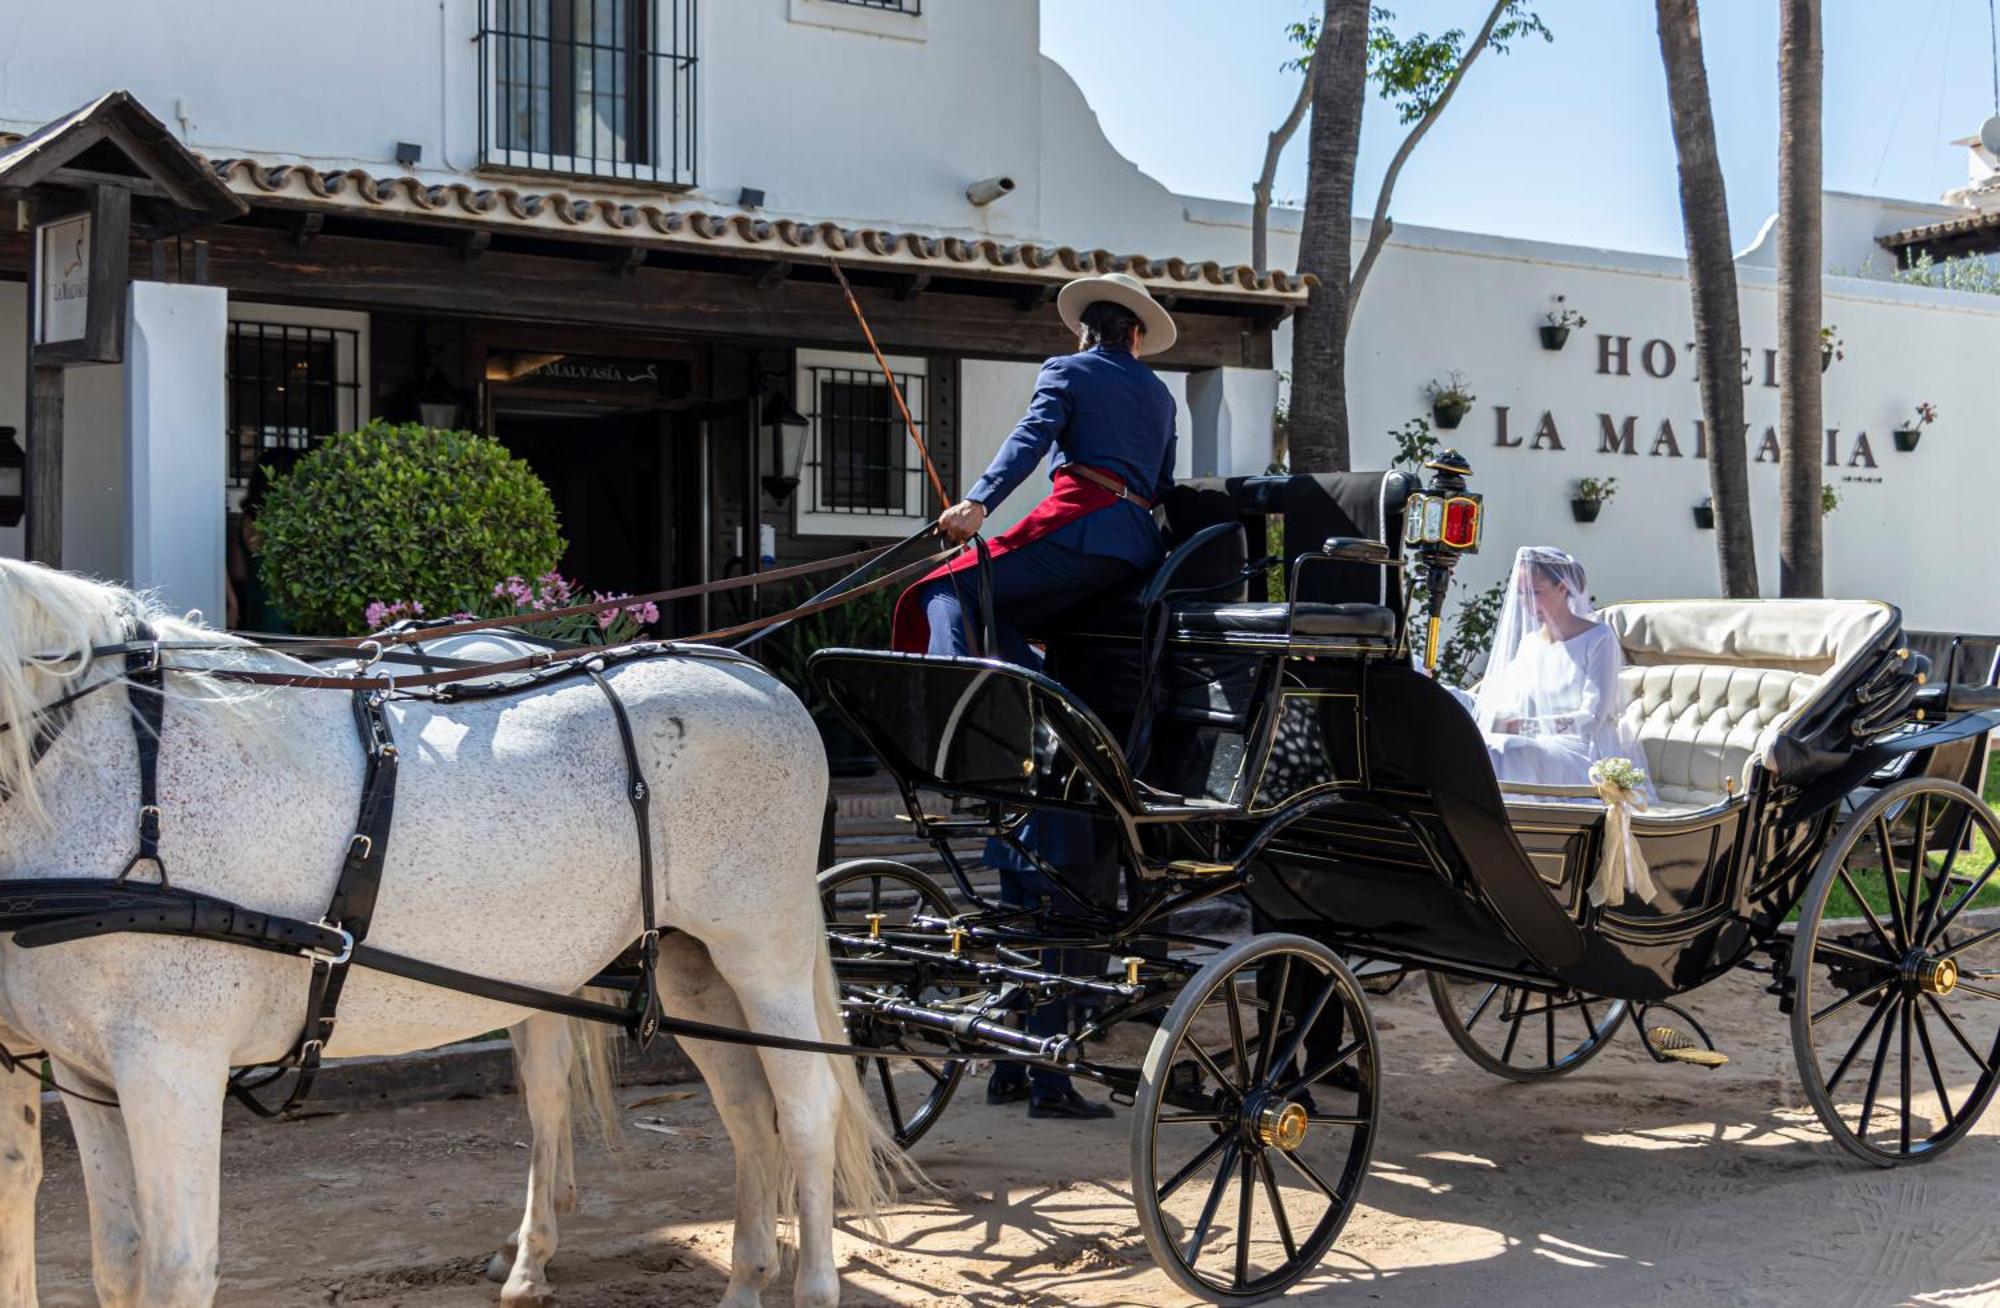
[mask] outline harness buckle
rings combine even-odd
[[[149,842],[156,842],[160,839],[162,824],[162,809],[156,805],[144,805],[139,810],[139,830],[142,840]]]
[[[158,640],[154,640],[145,647],[146,662],[135,671],[141,674],[150,674],[158,672],[161,666],[161,645]]]
[[[335,966],[346,964],[351,960],[356,942],[351,932],[323,921],[320,926],[337,934],[341,942],[341,949],[336,953],[317,946],[307,946],[302,952],[304,957]],[[308,1044],[318,1044],[317,1040]]]
[[[362,833],[355,833],[351,838],[348,850],[349,857],[365,862],[372,858],[373,848],[372,836]]]

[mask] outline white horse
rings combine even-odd
[[[0,937],[0,1042],[46,1049],[64,1086],[118,1101],[117,1110],[68,1100],[89,1193],[96,1288],[105,1305],[208,1305],[217,1287],[221,1109],[227,1069],[284,1057],[299,1036],[308,962],[226,943],[153,935],[110,935],[30,950]],[[625,759],[600,690],[581,678],[522,696],[445,706],[404,699],[389,709],[401,755],[396,811],[370,943],[441,965],[561,993],[575,991],[640,933],[636,835],[625,789]],[[663,944],[662,1000],[678,1016],[810,1040],[844,1039],[812,871],[827,776],[820,740],[802,706],[762,669],[728,659],[686,657],[627,663],[606,674],[627,706],[648,784]],[[213,678],[171,671],[159,769],[163,861],[173,884],[287,916],[316,921],[326,907],[355,818],[363,760],[345,693],[234,688]],[[0,725],[0,878],[115,875],[134,853],[138,762],[123,688],[85,697],[38,763],[30,752],[38,709],[120,669],[91,664],[84,651],[125,639],[127,615],[142,613],[163,640],[220,638],[119,588],[0,559]],[[711,1089],[737,1155],[737,1223],[725,1306],[754,1306],[777,1263],[776,1219],[797,1193],[797,1305],[838,1301],[831,1237],[835,1196],[869,1215],[890,1191],[896,1156],[852,1073],[829,1056],[688,1042]],[[504,1300],[528,1304],[544,1295],[556,1207],[574,1191],[566,1154],[571,1030],[559,1019],[357,969],[345,990],[329,1056],[406,1052],[516,1023],[535,1134],[529,1202]],[[0,1307],[33,1303],[32,1206],[40,1169],[33,1079],[0,1074]],[[299,668],[278,656],[248,652],[172,660]]]

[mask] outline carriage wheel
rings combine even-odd
[[[2000,921],[1977,910],[2000,895],[2000,822],[1970,789],[1943,779],[1916,777],[1886,787],[1842,824],[1803,897],[1792,957],[1792,1033],[1797,1064],[1809,1099],[1829,1134],[1847,1151],[1880,1167],[1923,1161],[1949,1147],[1970,1130],[1993,1095],[2000,1064]]]
[[[1448,1036],[1475,1064],[1495,1075],[1518,1082],[1548,1079],[1572,1072],[1597,1055],[1613,1039],[1630,1008],[1624,1000],[1607,1000],[1568,989],[1552,992],[1498,982],[1458,980],[1433,971],[1428,978],[1432,999]]]
[[[817,878],[828,929],[850,937],[870,935],[870,914],[880,914],[883,931],[909,927],[916,916],[950,917],[956,912],[947,894],[930,878],[908,866],[883,860],[856,860],[829,868]],[[956,1091],[968,1062],[936,1057],[855,1059],[855,1064],[899,1146],[908,1150],[933,1126]],[[849,1011],[849,1037],[855,1045],[941,1055],[945,1049],[923,1033],[876,1022],[866,1014]],[[959,998],[960,990],[954,985],[868,982],[843,982],[843,993],[858,996],[886,996],[903,1001],[933,1003]],[[841,960],[870,957],[868,948],[835,943],[830,947],[838,976]]]
[[[1135,1202],[1142,1231],[1154,1259],[1183,1289],[1217,1301],[1249,1300],[1278,1293],[1317,1266],[1350,1215],[1368,1167],[1379,1106],[1380,1071],[1375,1031],[1356,980],[1331,949],[1303,937],[1270,933],[1239,943],[1214,958],[1187,982],[1151,1041],[1135,1103],[1132,1154]]]

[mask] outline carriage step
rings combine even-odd
[[[1659,1058],[1712,1069],[1727,1065],[1731,1059],[1725,1053],[1707,1046],[1698,1039],[1674,1027],[1663,1025],[1649,1028],[1646,1034],[1648,1044]]]

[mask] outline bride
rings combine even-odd
[[[1632,729],[1621,726],[1618,688],[1623,662],[1621,647],[1613,632],[1594,616],[1582,565],[1561,549],[1533,545],[1518,550],[1485,674],[1472,698],[1471,708],[1487,742],[1497,776],[1504,781],[1587,786],[1592,763],[1620,755],[1643,765],[1644,755]]]

